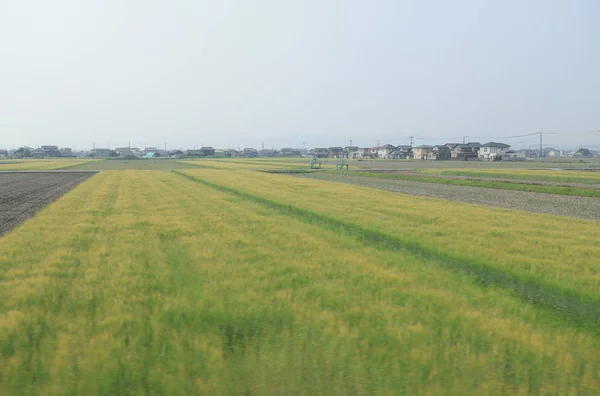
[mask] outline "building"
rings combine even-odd
[[[58,146],[48,145],[46,146],[42,146],[38,149],[34,150],[31,152],[31,156],[35,158],[41,158],[58,157],[62,156],[58,148]]]
[[[451,159],[456,160],[461,160],[465,161],[471,159],[475,159],[478,157],[477,153],[471,145],[467,144],[456,144],[454,147],[450,148],[451,155]],[[448,147],[448,144],[445,145]]]
[[[342,158],[344,155],[344,148],[342,147],[329,147],[328,150],[327,156],[330,158]]]
[[[371,149],[369,148],[359,148],[357,154],[357,158],[371,158]]]
[[[314,148],[309,152],[313,155],[318,157],[319,158],[327,158],[328,156],[329,150],[326,148]]]
[[[208,146],[206,147],[201,147],[201,151],[205,157],[212,156],[214,156],[215,152],[215,151],[212,147]]]
[[[494,160],[498,157],[503,157],[509,147],[511,146],[503,143],[489,142],[480,146],[478,157],[483,160]]]
[[[280,151],[280,156],[285,157],[298,157],[301,155],[301,151],[300,149],[290,148],[282,148]]]
[[[235,158],[239,156],[239,152],[237,150],[233,149],[227,149],[226,151],[225,149],[226,156],[231,158]]]
[[[347,146],[345,147],[344,148],[344,157],[347,158],[358,158],[359,147],[357,146]]]
[[[396,146],[395,150],[390,154],[391,158],[396,159],[407,159],[411,157],[412,157],[412,146],[408,145],[398,145],[400,146]]]
[[[93,149],[92,149],[88,155],[88,156],[95,157],[109,157],[112,150],[111,150],[107,148],[95,148]]]
[[[241,151],[240,156],[252,158],[258,156],[258,152],[256,149],[252,148],[245,148]]]
[[[446,145],[435,145],[427,154],[427,159],[430,160],[447,160],[451,159],[451,152],[450,148]]]
[[[4,158],[8,157],[8,151],[5,149],[0,149],[0,158]]]
[[[278,155],[278,151],[273,149],[262,149],[258,151],[258,157],[277,157]]]
[[[413,148],[413,155],[414,159],[417,159],[422,160],[427,159],[428,154],[433,150],[433,146],[427,145],[422,145]]]
[[[526,159],[525,153],[522,150],[518,151],[510,150],[506,150],[503,156],[502,157],[503,160],[510,161],[525,161]]]
[[[185,156],[188,157],[203,157],[204,155],[202,151],[198,149],[190,149],[185,151]]]
[[[225,150],[219,149],[215,149],[214,152],[214,157],[223,158],[227,157]]]
[[[385,144],[387,145],[379,146],[377,148],[377,157],[379,158],[388,159],[392,158],[391,154],[396,150],[396,146],[389,144]]]

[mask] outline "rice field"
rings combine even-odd
[[[594,171],[558,170],[505,169],[451,169],[419,169],[420,172],[447,175],[495,178],[523,180],[536,180],[545,181],[568,182],[584,183],[591,184],[600,184],[600,172]]]
[[[38,170],[54,170],[76,168],[74,167],[96,161],[93,159],[68,158],[70,159],[34,159],[12,160],[4,160],[0,161],[0,171]]]
[[[198,165],[177,169],[107,170],[97,174],[0,239],[0,390],[6,395],[121,394],[299,395],[490,394],[595,394],[600,392],[600,245],[600,228],[597,222],[503,210],[402,195],[338,184],[246,170],[235,161],[197,160]]]

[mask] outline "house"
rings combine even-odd
[[[246,157],[250,157],[250,158],[259,156],[258,155],[258,151],[256,149],[252,148],[245,148],[240,152],[240,156]]]
[[[344,155],[344,149],[341,147],[329,147],[327,156],[330,158],[342,158]]]
[[[327,158],[328,156],[328,149],[326,148],[314,148],[309,152],[315,156],[316,156],[319,158]]]
[[[190,149],[185,151],[185,156],[188,157],[203,157],[204,155],[203,151],[198,149]]]
[[[357,146],[347,146],[345,147],[344,148],[344,157],[347,158],[358,158],[359,147]]]
[[[371,149],[369,148],[359,148],[357,152],[357,157],[355,158],[371,158]]]
[[[481,145],[478,155],[479,159],[488,160],[494,160],[498,157],[503,157],[510,145],[494,142],[490,142],[485,144]]]
[[[168,156],[172,158],[180,158],[184,157],[185,154],[180,150],[173,150],[168,152]]]
[[[471,159],[476,159],[477,155],[472,146],[468,144],[456,144],[451,150],[451,159],[457,160],[461,160],[465,161]],[[448,147],[448,145],[445,146]]]
[[[510,150],[506,150],[503,156],[502,157],[503,160],[510,161],[525,161],[526,159],[525,154],[522,150],[518,151]]]
[[[258,151],[258,156],[261,157],[275,157],[278,155],[278,151],[273,149],[262,149]]]
[[[386,145],[380,146],[377,147],[377,157],[379,158],[388,159],[392,158],[391,153],[395,151],[396,149],[395,145],[387,144]]]
[[[411,157],[412,155],[412,146],[408,145],[400,145],[395,147],[394,152],[393,150],[390,154],[390,158],[397,159],[407,159]]]
[[[219,158],[223,158],[227,157],[225,150],[219,149],[215,149],[213,154],[214,156]]]
[[[419,160],[427,159],[427,155],[433,150],[433,146],[427,145],[422,145],[413,148],[413,155],[414,159],[421,159]]]
[[[233,149],[227,149],[226,151],[225,149],[226,156],[231,158],[235,158],[239,156],[239,152],[237,150]]]
[[[49,146],[41,146],[41,150],[44,154],[45,157],[60,157],[60,152],[57,146],[51,145],[47,145]]]
[[[474,153],[478,156],[479,150],[481,146],[481,143],[477,142],[468,142],[467,144],[471,147]]]
[[[201,147],[200,152],[201,150],[205,157],[208,156],[212,156],[215,154],[215,150],[211,147],[210,146],[206,147]]]
[[[301,151],[300,149],[288,148],[282,148],[280,151],[280,156],[285,157],[298,157],[301,155]]]
[[[8,151],[5,149],[0,149],[0,158],[4,158],[8,157]]]
[[[446,145],[435,145],[430,152],[427,153],[427,159],[430,160],[449,160],[451,157],[451,152],[450,148]]]
[[[112,150],[111,150],[107,148],[95,148],[90,151],[89,156],[94,157],[109,157]]]

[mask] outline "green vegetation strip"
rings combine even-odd
[[[476,187],[534,192],[572,196],[593,197],[600,197],[600,189],[593,189],[559,186],[551,186],[536,184],[512,183],[508,182],[496,181],[468,180],[456,179],[446,179],[433,177],[373,172],[367,172],[357,171],[348,174],[355,176],[360,176],[381,179],[403,180],[452,185]],[[483,175],[477,177],[493,177],[489,174]],[[461,176],[466,176],[462,173]]]
[[[596,176],[597,172],[588,172],[589,176],[576,175],[577,171],[558,171],[562,174],[557,176],[556,172],[549,170],[520,170],[500,172],[496,169],[492,170],[483,170],[479,171],[471,170],[457,170],[435,169],[418,169],[419,172],[433,174],[460,176],[494,178],[521,180],[543,181],[562,182],[568,182],[588,184],[600,184],[600,177]]]
[[[400,250],[405,251],[426,259],[436,259],[443,263],[447,268],[456,270],[473,275],[482,286],[491,285],[511,290],[525,300],[540,306],[554,310],[571,323],[600,334],[600,300],[587,295],[583,295],[574,290],[543,282],[533,276],[524,274],[517,274],[504,270],[500,270],[474,260],[457,259],[450,254],[424,245],[416,241],[398,237],[360,225],[317,213],[313,211],[274,201],[257,195],[251,194],[177,171],[172,171],[176,174],[214,189],[240,197],[279,211],[283,214],[293,216],[307,223],[316,224],[335,230],[344,232],[354,236],[363,243],[383,249]]]

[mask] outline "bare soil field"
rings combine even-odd
[[[0,172],[0,236],[9,231],[37,213],[42,208],[54,201],[79,184],[96,173],[90,172]]]
[[[566,196],[533,192],[514,191],[476,187],[459,186],[403,180],[383,179],[378,179],[341,173],[340,174],[316,172],[312,173],[294,174],[295,177],[303,177],[350,184],[413,195],[417,195],[445,199],[453,201],[491,206],[533,212],[580,218],[590,220],[600,220],[600,200],[596,198]]]

